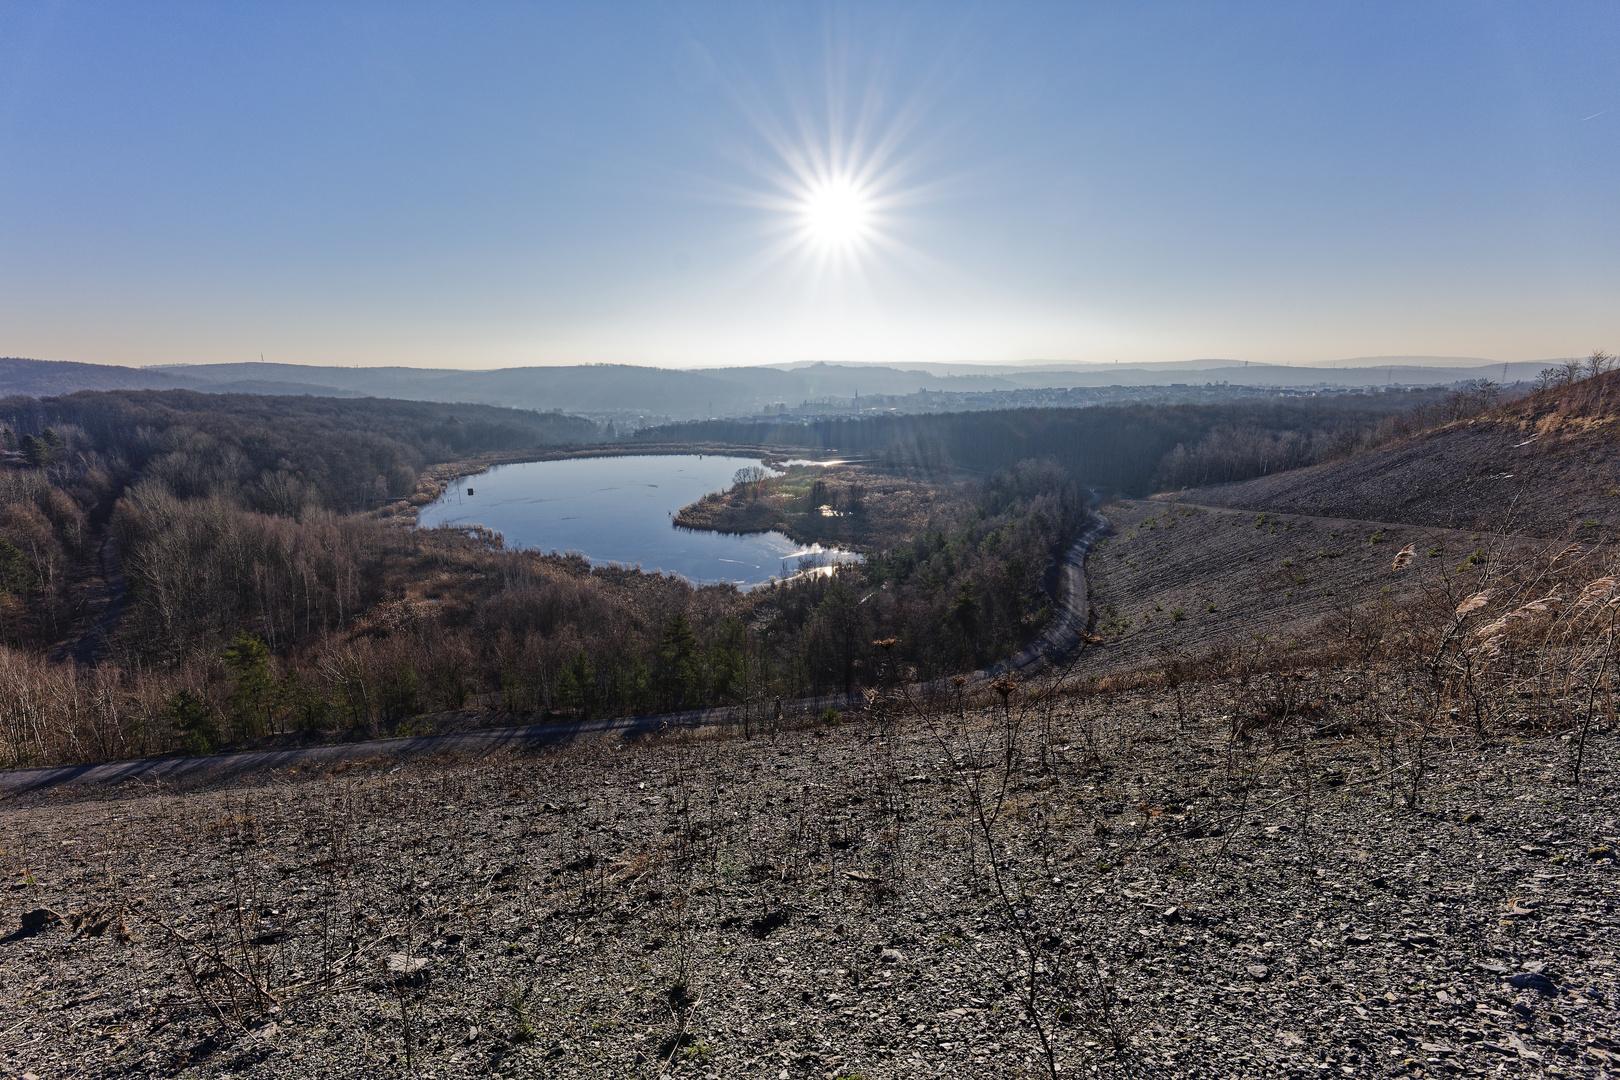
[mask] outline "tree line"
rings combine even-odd
[[[1350,453],[1370,445],[1383,421],[1445,398],[1442,391],[1416,390],[1376,394],[1325,395],[1320,398],[1196,405],[1035,408],[958,413],[822,419],[813,421],[713,420],[671,425],[637,433],[646,441],[710,440],[796,448],[827,448],[870,454],[890,467],[929,472],[964,470],[986,474],[1031,459],[1053,461],[1082,483],[1134,496],[1166,488],[1249,478]]]
[[[1615,357],[1600,347],[1584,358],[1570,358],[1557,365],[1542,369],[1538,374],[1533,385],[1533,392],[1544,393],[1603,375],[1615,368]]]

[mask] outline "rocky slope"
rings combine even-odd
[[[1323,465],[1182,493],[1188,502],[1285,513],[1373,520],[1422,526],[1525,534],[1561,539],[1614,534],[1620,527],[1620,446],[1615,437],[1620,417],[1620,372],[1613,372],[1563,388],[1523,399],[1488,414],[1431,431],[1380,449]]]
[[[1056,698],[960,716],[947,704],[765,738],[596,745],[538,757],[303,770],[211,791],[126,790],[73,798],[33,796],[0,804],[0,849],[8,876],[0,916],[13,932],[0,943],[0,1068],[9,1076],[372,1076],[1011,1077],[1060,1075],[1155,1076],[1609,1075],[1619,1049],[1615,733],[1593,730],[1581,786],[1571,783],[1571,742],[1526,731],[1481,740],[1438,730],[1414,750],[1376,725],[1380,677],[1347,670],[1199,687],[1179,719],[1169,691]],[[1319,704],[1277,714],[1281,699]]]
[[[1118,503],[1102,508],[1114,527],[1090,552],[1086,568],[1099,644],[1085,662],[1086,673],[1120,673],[1178,662],[1189,665],[1217,654],[1229,655],[1352,633],[1380,616],[1381,609],[1433,595],[1441,604],[1452,591],[1464,596],[1482,585],[1474,566],[1458,571],[1477,551],[1491,560],[1548,558],[1564,547],[1523,536],[1504,536],[1352,519],[1231,510],[1192,505],[1167,497]]]

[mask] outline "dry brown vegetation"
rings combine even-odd
[[[1096,670],[1123,671],[1220,654],[1302,648],[1331,628],[1347,635],[1367,633],[1370,625],[1391,620],[1400,604],[1457,579],[1481,561],[1562,548],[1536,539],[1346,519],[1232,510],[1195,505],[1169,498],[1114,503],[1102,509],[1114,528],[1092,551],[1087,567],[1101,648],[1091,663]]]
[[[917,697],[890,681],[861,715],[746,741],[733,731],[486,761],[358,765],[263,777],[222,791],[127,790],[76,798],[36,794],[0,808],[0,842],[13,886],[0,896],[6,920],[47,908],[4,944],[0,1050],[8,1067],[42,1074],[319,1076],[365,1069],[388,1075],[701,1076],[1316,1076],[1326,1069],[1373,1075],[1607,1074],[1616,1023],[1615,855],[1614,566],[1580,551],[1479,563],[1388,608],[1379,636],[1309,638],[1292,649],[1230,655],[1172,678],[1167,668],[1092,681],[1079,675],[1000,687],[987,705]]]

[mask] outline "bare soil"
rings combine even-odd
[[[0,803],[1,921],[11,933],[0,942],[0,1072],[8,1076],[371,1076],[1012,1077],[1046,1075],[1045,1044],[1065,1076],[1609,1076],[1618,1031],[1615,732],[1594,730],[1582,787],[1570,784],[1570,742],[1529,732],[1486,740],[1437,731],[1421,774],[1392,767],[1375,723],[1378,679],[1352,669],[1202,685],[1179,708],[1169,691],[1134,691],[957,714],[950,708],[781,733],[774,739],[612,743],[499,761],[348,765],[189,793],[139,788]],[[24,914],[44,907],[63,917],[23,930]],[[1318,702],[1277,719],[1268,702]]]
[[[1533,410],[1533,404],[1437,429],[1384,448],[1338,461],[1241,482],[1187,491],[1181,497],[1194,503],[1298,514],[1401,522],[1419,526],[1525,534],[1555,539],[1593,539],[1620,533],[1620,444],[1615,437],[1615,418],[1603,414],[1569,418]]]
[[[1354,519],[1240,511],[1194,505],[1169,498],[1114,503],[1102,509],[1114,525],[1110,535],[1092,548],[1086,568],[1101,646],[1085,658],[1086,673],[1112,673],[1203,657],[1216,647],[1239,651],[1265,643],[1285,645],[1315,637],[1331,622],[1343,631],[1384,604],[1394,605],[1426,590],[1442,590],[1472,553],[1482,550],[1492,558],[1555,546],[1524,536],[1505,536]],[[1403,568],[1394,568],[1395,555],[1410,545],[1415,554]]]

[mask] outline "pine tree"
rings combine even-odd
[[[239,738],[258,738],[270,732],[276,704],[276,681],[270,670],[268,647],[259,637],[244,632],[239,634],[232,645],[221,655],[237,681],[231,697],[231,719]]]
[[[658,653],[661,696],[667,708],[678,710],[698,700],[701,677],[698,662],[698,643],[683,613],[677,613],[670,621],[663,634]]]

